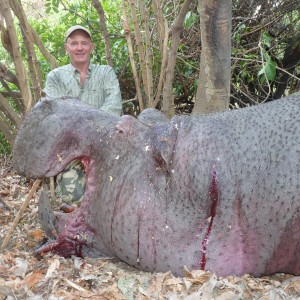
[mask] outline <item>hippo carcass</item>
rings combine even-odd
[[[80,208],[69,214],[56,240],[38,250],[40,253],[50,251],[66,256],[75,255],[99,257],[104,256],[114,256],[137,268],[148,271],[171,271],[177,275],[182,275],[184,268],[209,270],[221,276],[251,274],[256,276],[278,272],[300,274],[300,95],[293,95],[284,99],[257,106],[203,116],[176,116],[169,122],[147,123],[144,113],[143,122],[126,115],[119,118],[102,111],[94,109],[76,99],[59,99],[39,102],[27,116],[17,136],[13,151],[13,165],[19,173],[31,178],[39,178],[53,176],[61,172],[73,159],[79,159],[84,163],[87,179],[87,188]]]

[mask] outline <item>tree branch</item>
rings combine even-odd
[[[33,102],[32,97],[30,90],[28,77],[26,71],[24,64],[22,60],[20,48],[19,43],[14,25],[14,21],[11,13],[9,4],[8,0],[2,0],[2,4],[0,7],[0,11],[6,22],[8,35],[12,46],[12,52],[14,60],[16,71],[16,75],[19,80],[22,96],[24,103],[26,113],[29,111],[31,107]]]
[[[111,51],[110,42],[108,30],[106,24],[106,20],[104,11],[102,6],[99,0],[92,0],[92,3],[98,14],[100,20],[99,25],[100,23],[100,30],[104,39],[105,47],[106,58],[108,65],[113,66],[113,63]]]

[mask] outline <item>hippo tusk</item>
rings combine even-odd
[[[58,230],[56,226],[56,218],[51,206],[49,196],[49,190],[46,183],[44,181],[43,184],[43,189],[40,196],[39,200],[38,209],[38,218],[40,222],[42,228],[46,234],[46,235],[52,239],[56,239],[58,235]]]

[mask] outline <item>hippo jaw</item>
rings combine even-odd
[[[30,145],[26,139],[16,139],[13,151],[13,165],[15,170],[22,175],[29,178],[42,178],[56,176],[64,170],[68,164],[77,159],[81,161],[87,171],[90,159],[89,154],[90,150],[80,142],[78,137],[72,132],[65,132],[57,136],[57,141],[50,146],[47,140],[49,138],[47,134],[43,135],[39,133],[37,137]],[[28,154],[24,157],[24,152]]]
[[[73,212],[57,218],[58,230],[57,240],[46,245],[37,251],[37,253],[43,253],[49,251],[53,251],[65,256],[76,255],[80,256],[90,252],[92,256],[103,256],[101,250],[108,255],[109,253],[105,247],[101,245],[101,237],[97,250],[93,245],[95,235],[95,231],[86,223],[86,216],[89,212],[89,205],[95,189],[95,170],[93,158],[95,148],[102,147],[104,138],[109,130],[108,128],[114,128],[116,122],[118,118],[105,112],[100,111],[91,107],[77,99],[72,99],[66,100],[59,99],[55,100],[45,100],[36,104],[24,121],[19,131],[14,144],[13,151],[13,167],[20,174],[30,178],[42,178],[55,176],[63,171],[69,163],[76,159],[82,161],[87,178],[87,188],[80,208]]]
[[[83,166],[87,180],[85,193],[84,193],[82,201],[79,208],[77,208],[71,213],[57,213],[51,212],[56,220],[56,227],[58,234],[55,238],[55,240],[51,240],[47,243],[36,250],[36,255],[41,255],[49,252],[53,252],[64,257],[69,257],[73,255],[80,257],[90,256],[91,257],[104,257],[112,255],[111,251],[101,243],[101,238],[97,237],[98,232],[86,221],[91,209],[90,204],[95,200],[93,200],[95,188],[95,174],[96,170],[95,165],[95,161],[89,157],[85,156],[82,156],[75,159],[80,160]],[[95,240],[98,240],[96,248],[95,245]]]
[[[105,195],[98,191],[103,189],[116,181],[116,174],[127,174],[129,171],[122,168],[119,161],[125,157],[129,157],[129,153],[123,149],[121,138],[125,134],[121,127],[117,125],[117,131],[111,131],[109,137],[113,140],[106,143],[112,158],[111,160],[101,161],[93,151],[91,156],[82,154],[74,159],[79,159],[83,165],[87,179],[86,190],[79,209],[69,214],[58,230],[59,234],[56,239],[37,250],[38,254],[49,252],[53,252],[65,257],[73,255],[80,256],[98,257],[109,256],[116,256],[113,247],[113,236],[112,232],[109,240],[101,238],[106,233],[103,229],[102,218],[100,223],[92,220],[99,214],[107,214],[102,210],[114,202],[119,202],[113,199],[121,198],[120,197],[124,183],[120,184],[120,188],[114,188],[114,190],[119,190],[118,195],[107,194]],[[146,155],[150,160],[149,149],[149,145],[143,143],[143,150],[139,152],[139,155]],[[106,224],[112,227],[114,226],[116,212],[115,208],[110,220],[108,217]],[[133,166],[129,166],[128,169],[132,170]],[[50,170],[47,175],[54,173]],[[97,212],[93,211],[94,207],[96,207]],[[99,165],[101,170],[101,174],[99,174]],[[125,182],[126,178],[121,180]],[[103,202],[103,205],[98,203]],[[55,165],[52,166],[56,169]]]
[[[109,172],[115,167],[119,168],[119,158],[129,155],[123,148],[121,139],[124,134],[121,127],[117,125],[117,130],[111,129],[104,144],[100,143],[94,148],[87,148],[79,153],[78,150],[64,158],[61,154],[66,152],[58,151],[58,154],[54,153],[52,157],[60,157],[52,162],[47,170],[43,173],[43,177],[54,176],[63,171],[64,167],[69,164],[74,160],[80,160],[84,168],[85,174],[87,179],[86,188],[80,207],[72,213],[56,216],[58,227],[58,235],[54,241],[51,241],[37,250],[36,254],[43,254],[49,252],[53,252],[64,257],[69,257],[73,255],[81,257],[89,256],[90,257],[110,257],[115,256],[110,244],[102,238],[103,233],[101,229],[101,224],[95,225],[92,219],[102,212],[98,209],[98,213],[94,213],[93,209],[97,202],[103,201],[103,199],[97,192],[100,188],[115,180],[115,174],[120,173],[116,171]],[[111,160],[106,159],[104,162],[95,152],[95,148],[100,148],[106,153],[114,154],[110,156]],[[99,168],[102,170],[99,175]],[[108,149],[106,152],[105,147]]]

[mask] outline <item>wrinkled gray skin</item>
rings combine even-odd
[[[88,256],[114,256],[140,269],[148,271],[170,271],[181,276],[185,265],[188,269],[205,269],[222,276],[248,273],[256,276],[278,272],[300,274],[300,130],[300,95],[295,95],[287,98],[258,106],[204,116],[187,117],[174,117],[171,122],[166,122],[158,112],[158,123],[145,115],[142,122],[130,116],[116,117],[92,108],[77,100],[44,101],[37,104],[27,117],[17,136],[13,152],[14,166],[18,172],[28,177],[37,178],[57,175],[71,161],[79,158],[86,164],[87,188],[80,208],[69,215],[65,225],[60,227],[60,234],[54,246],[43,248],[41,252],[50,250],[65,256],[73,254]]]

